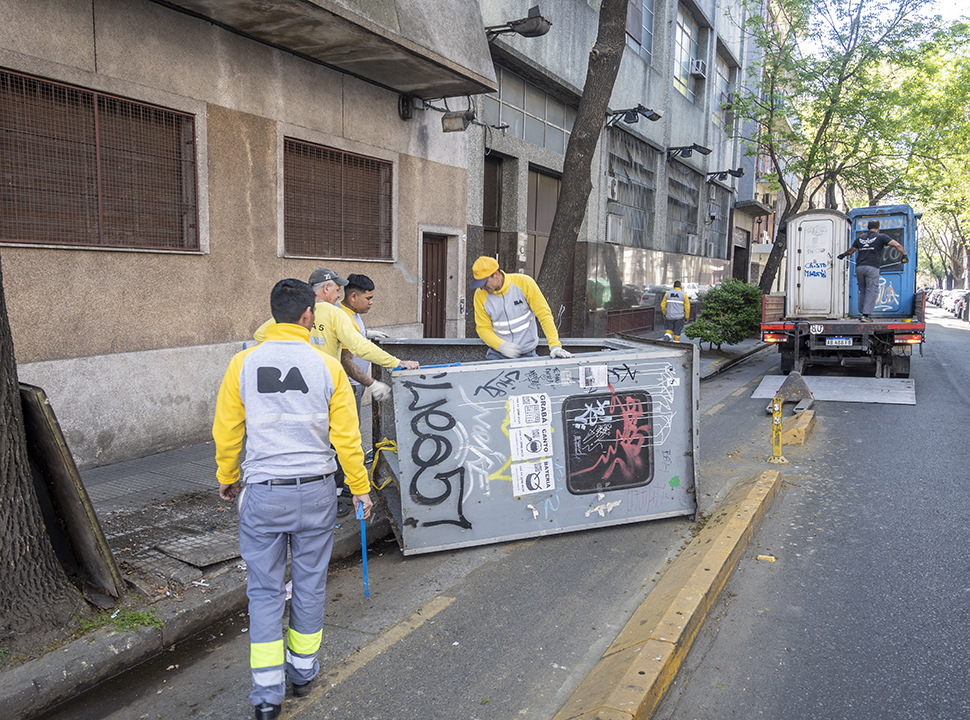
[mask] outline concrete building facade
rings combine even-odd
[[[718,3],[713,0],[629,0],[626,47],[609,110],[649,109],[662,116],[656,121],[644,112],[606,116],[592,170],[593,189],[575,255],[571,298],[562,312],[561,328],[574,335],[599,336],[643,326],[652,316],[652,296],[643,293],[654,285],[669,286],[677,279],[708,286],[732,275],[747,280],[756,214],[735,211],[740,170],[745,164],[731,109],[732,96],[748,69],[750,45],[742,31],[746,10],[741,2]],[[542,5],[542,15],[553,23],[549,33],[537,39],[504,34],[490,43],[499,90],[472,99],[478,115],[488,126],[469,129],[468,259],[484,254],[495,255],[504,268],[537,274],[554,212],[565,147],[585,81],[588,54],[597,36],[598,4],[581,0],[562,0]],[[485,26],[497,25],[522,14],[522,6],[509,0],[481,0]]]
[[[79,467],[99,465],[208,439],[216,393],[228,360],[269,315],[268,292],[281,277],[307,278],[319,266],[371,276],[379,288],[369,324],[400,336],[421,336],[431,324],[439,335],[463,335],[464,239],[467,214],[467,135],[442,132],[440,117],[429,114],[403,120],[400,97],[432,98],[487,92],[497,87],[479,7],[464,0],[399,0],[381,3],[347,0],[230,0],[15,0],[5,3],[0,37],[0,260],[20,380],[46,389]]]

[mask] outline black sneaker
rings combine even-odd
[[[352,504],[348,501],[338,497],[337,510],[337,517],[340,518],[345,517],[352,512]]]
[[[267,703],[263,703],[254,707],[256,720],[277,720],[281,709],[281,705],[275,705]]]
[[[300,684],[293,683],[293,696],[299,698],[308,696],[312,690],[313,680],[311,680],[306,683]]]

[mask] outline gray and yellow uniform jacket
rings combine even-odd
[[[345,313],[349,318],[355,330],[365,339],[367,338],[366,328],[362,316],[354,310],[341,302],[336,306]],[[366,375],[369,375],[371,370],[371,362],[359,357],[354,356],[353,361],[359,370]],[[350,378],[351,386],[360,386],[353,378]]]
[[[690,310],[690,304],[689,299],[681,289],[674,288],[668,291],[664,296],[661,302],[661,309],[665,319],[674,320],[684,319],[689,316]]]
[[[491,348],[498,351],[503,342],[511,342],[518,346],[526,353],[533,352],[538,343],[537,317],[542,327],[550,348],[561,345],[550,308],[535,281],[525,274],[504,273],[505,281],[500,289],[492,295],[481,288],[475,291],[474,300],[476,327],[479,337]]]
[[[239,457],[245,435],[246,453],[241,469],[247,482],[260,482],[268,479],[303,477],[334,473],[338,455],[346,474],[346,483],[354,494],[366,494],[370,488],[365,467],[354,395],[343,367],[320,347],[309,344],[309,330],[298,325],[283,323],[267,327],[265,342],[237,353],[230,362],[218,394],[213,431],[216,446],[217,478],[221,484],[231,484],[240,479]]]
[[[359,331],[346,313],[332,304],[318,301],[315,306],[315,316],[314,323],[310,331],[310,344],[321,346],[324,351],[339,362],[342,345],[346,347],[354,356],[387,368],[394,368],[400,365],[401,361],[383,350],[368,340]],[[263,342],[266,338],[267,329],[275,324],[275,320],[271,318],[260,326],[254,333],[254,338],[259,342]]]

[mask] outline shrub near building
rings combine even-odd
[[[685,333],[689,338],[696,338],[719,348],[724,344],[738,344],[760,328],[762,292],[758,286],[748,284],[736,279],[730,278],[698,297],[702,307],[700,318],[686,328]]]

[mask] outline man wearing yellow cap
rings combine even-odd
[[[538,338],[537,317],[547,339],[550,349],[550,356],[554,358],[568,358],[573,356],[562,348],[549,306],[535,281],[528,275],[502,272],[495,258],[482,256],[475,261],[472,268],[476,327],[479,336],[488,346],[486,360],[523,357],[536,357]]]

